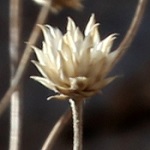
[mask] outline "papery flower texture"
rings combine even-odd
[[[57,95],[51,96],[48,99],[54,98],[63,100],[71,98],[76,100],[77,99],[82,99],[93,96],[98,92],[104,87],[116,78],[114,77],[107,77],[108,73],[109,73],[113,66],[113,61],[117,58],[118,50],[110,52],[113,42],[116,37],[116,34],[112,34],[103,40],[100,39],[100,35],[98,29],[99,24],[95,22],[95,18],[94,14],[92,14],[87,25],[85,29],[84,34],[82,34],[79,28],[75,25],[74,21],[70,18],[68,18],[67,30],[64,36],[58,28],[54,28],[48,25],[43,26],[39,25],[43,32],[44,40],[42,46],[42,50],[34,46],[31,46],[34,50],[37,57],[38,61],[32,61],[42,75],[43,77],[36,76],[32,76],[31,78],[41,83],[41,84],[57,93]]]

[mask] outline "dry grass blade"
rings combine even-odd
[[[10,0],[10,21],[9,28],[10,34],[9,47],[10,65],[10,71],[11,75],[10,79],[11,85],[13,82],[13,78],[18,65],[19,59],[19,55],[20,37],[20,14],[21,0]],[[21,85],[16,92],[15,90],[12,94],[11,98],[10,117],[10,134],[9,149],[12,150],[18,150],[20,146],[20,142],[21,138],[20,139],[21,123],[21,112],[20,114],[21,109],[20,106],[21,108],[20,102],[21,104],[21,95],[20,93],[21,89]]]
[[[54,126],[52,130],[48,136],[46,140],[43,145],[41,150],[51,150],[55,141],[60,134],[61,132],[64,128],[71,118],[71,113],[70,108],[68,111],[61,116]]]
[[[124,38],[117,49],[119,52],[117,58],[113,63],[114,63],[114,65],[118,62],[125,53],[127,49],[131,44],[134,39],[134,38],[136,35],[138,30],[144,14],[147,2],[147,0],[139,0],[134,16],[129,28]]]
[[[0,116],[1,116],[5,109],[6,109],[10,102],[10,97],[12,94],[17,88],[24,74],[26,68],[29,61],[30,56],[32,52],[31,47],[28,45],[27,45],[24,51],[24,53],[22,57],[17,70],[15,75],[13,79],[13,83],[12,84],[7,91],[4,96],[1,100],[0,105]],[[38,17],[33,29],[33,30],[28,41],[29,43],[34,45],[37,40],[38,37],[40,33],[40,29],[38,28],[36,24],[43,24],[45,21],[48,15],[49,11],[49,9],[47,7],[43,6]]]

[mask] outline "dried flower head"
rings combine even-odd
[[[100,40],[100,36],[98,30],[99,24],[95,24],[95,17],[96,16],[92,15],[86,27],[83,35],[72,19],[68,17],[67,32],[63,35],[59,29],[52,27],[48,25],[42,26],[40,25],[44,35],[44,39],[42,47],[42,51],[36,47],[32,46],[36,54],[37,58],[39,62],[33,61],[34,64],[41,73],[43,77],[32,76],[33,79],[39,82],[48,88],[59,94],[48,98],[49,99],[53,98],[62,99],[66,99],[71,98],[76,99],[89,97],[95,94],[112,81],[116,77],[111,77],[107,78],[106,76],[112,67],[112,62],[116,59],[117,55],[117,51],[110,52],[113,42],[116,37],[116,34],[112,34],[103,40]]]
[[[79,10],[80,9],[83,7],[81,3],[81,0],[34,0],[35,2],[41,5],[44,5],[49,7],[52,12],[56,13],[60,11],[64,8],[70,8]]]

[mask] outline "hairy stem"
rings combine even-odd
[[[17,70],[15,75],[13,79],[13,81],[11,85],[1,100],[0,105],[0,117],[9,104],[10,100],[10,97],[15,90],[17,89],[20,82],[25,72],[25,70],[27,67],[27,65],[29,61],[30,56],[32,52],[31,48],[28,44],[25,48],[24,53],[22,57]],[[29,43],[34,45],[36,42],[38,38],[40,33],[40,29],[37,26],[37,24],[44,24],[45,21],[48,15],[49,9],[47,6],[43,6],[38,17],[31,34],[28,41]]]
[[[11,105],[10,109],[11,107],[10,114],[10,130],[9,145],[9,150],[18,150],[20,149],[21,137],[21,113],[20,113],[21,111],[20,102],[21,104],[20,99],[20,89],[16,91],[12,94],[11,99]]]
[[[51,150],[53,147],[55,141],[60,134],[61,132],[64,128],[71,118],[71,111],[69,110],[61,116],[57,122],[48,136],[45,142],[44,141],[44,145],[43,145],[41,150]]]
[[[9,42],[9,46],[10,64],[10,74],[11,72],[10,81],[11,85],[12,85],[15,72],[17,68],[19,60],[19,52],[20,34],[20,9],[21,5],[20,4],[20,0],[10,0],[10,15],[9,34],[10,37]],[[21,115],[20,111],[21,111],[20,99],[20,95],[21,87],[20,88],[12,93],[11,99],[10,116],[10,133],[9,149],[12,150],[19,150],[21,137],[20,138],[21,132],[20,134],[21,128]]]
[[[73,150],[82,150],[82,130],[83,114],[82,115],[83,111],[83,104],[82,100],[74,100],[70,99],[69,101],[71,106],[72,111],[73,125],[73,131],[74,135],[73,142]]]

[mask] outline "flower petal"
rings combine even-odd
[[[95,16],[96,15],[92,14],[86,27],[84,33],[85,36],[87,36],[91,30],[91,29],[95,23]]]
[[[111,77],[107,77],[107,78],[103,80],[102,87],[102,88],[109,84],[117,78],[118,78],[118,76],[115,76]]]
[[[112,34],[106,38],[102,41],[102,45],[101,50],[103,53],[107,55],[110,51],[112,47],[113,42],[116,38],[116,35],[118,34]]]
[[[67,31],[67,32],[71,32],[69,33],[73,34],[76,28],[75,22],[69,17],[68,18]]]
[[[78,27],[77,27],[74,33],[74,40],[76,44],[79,43],[80,43],[81,46],[81,42],[83,41],[83,35],[79,29]]]
[[[30,78],[36,80],[37,81],[49,89],[54,90],[52,91],[58,92],[56,89],[54,84],[48,79],[42,77],[34,76],[30,76]]]
[[[94,85],[93,83],[93,87],[92,85],[90,89],[96,91],[100,90],[107,85],[117,78],[117,76],[113,76],[115,77],[109,77],[105,79],[102,79],[96,82],[95,83]]]
[[[55,99],[62,100],[68,100],[70,98],[68,96],[61,94],[60,95],[56,95],[48,97],[47,100]]]
[[[72,36],[69,32],[67,32],[64,37],[64,39],[65,43],[69,46],[72,51],[72,52],[76,53],[77,51],[75,43]]]
[[[99,24],[95,24],[95,26],[94,24],[89,34],[92,36],[93,41],[93,45],[97,45],[100,41],[100,36],[98,30],[98,28]]]
[[[32,62],[36,67],[38,70],[42,75],[43,76],[46,78],[48,78],[48,77],[47,73],[42,69],[44,68],[40,66],[43,64],[39,65],[39,63],[33,60],[32,61]]]
[[[32,61],[42,75],[47,78],[52,82],[61,86],[62,85],[64,84],[64,81],[61,80],[57,71],[55,68],[51,68],[51,66],[47,67],[48,66],[44,66],[35,61]]]
[[[37,58],[42,65],[46,64],[45,63],[45,56],[41,50],[34,46],[31,46],[31,47],[34,51],[37,57]]]

